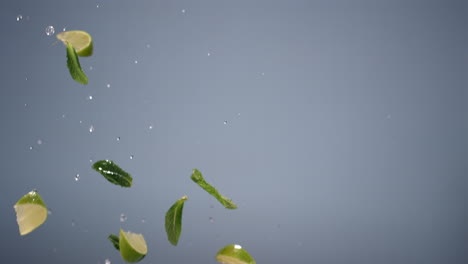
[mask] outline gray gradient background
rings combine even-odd
[[[1,86],[0,109],[1,124],[0,249],[1,263],[103,263],[107,257],[114,263],[124,263],[105,237],[121,228],[144,233],[149,247],[149,255],[142,263],[215,263],[214,254],[227,243],[239,243],[249,250],[259,263],[353,263],[468,264],[468,118],[467,114],[468,62],[468,2],[455,0],[425,1],[247,1],[210,0],[200,1],[23,0],[0,2],[0,72]],[[83,86],[71,80],[66,68],[65,48],[43,32],[46,25],[54,25],[56,31],[78,29],[89,31],[95,39],[95,56],[80,59],[91,84]],[[20,196],[37,187],[53,213],[44,225],[24,238],[19,236],[12,206]],[[127,190],[111,184],[90,169],[90,159],[112,159],[134,175],[134,186]],[[182,237],[175,248],[167,242],[164,227],[164,214],[173,202],[185,194],[189,196],[184,212]],[[189,179],[191,168],[200,168],[209,181],[238,204],[239,210],[226,210]],[[129,217],[123,224],[118,220],[121,212]],[[77,172],[82,177],[77,183],[73,180]],[[16,22],[17,14],[23,14],[24,20]],[[96,131],[89,133],[89,125],[94,125]]]

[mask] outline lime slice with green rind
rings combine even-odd
[[[226,246],[220,250],[219,251],[216,256],[216,260],[221,263],[228,264],[256,264],[255,260],[252,257],[248,252],[239,245],[235,244],[231,244]]]
[[[91,35],[84,31],[76,30],[74,31],[68,31],[62,32],[56,35],[57,39],[61,40],[66,46],[68,43],[72,45],[76,51],[77,55],[83,57],[91,56],[93,53],[93,43]]]
[[[15,211],[19,228],[20,235],[24,235],[28,234],[37,228],[44,223],[47,218],[48,212],[47,208],[42,198],[37,192],[33,190],[22,197],[14,206]]]
[[[124,232],[121,228],[119,235],[119,246],[121,255],[123,259],[127,262],[132,263],[140,261],[146,256],[147,252],[147,245],[144,238],[142,234],[138,234],[130,232]]]

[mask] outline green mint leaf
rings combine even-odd
[[[102,175],[110,182],[114,184],[119,185],[123,187],[131,187],[132,183],[132,179],[131,175],[122,169],[116,164],[113,162],[109,160],[100,160],[93,164],[92,168],[98,172]]]
[[[112,234],[108,236],[108,240],[111,241],[111,242],[116,249],[120,251],[119,241],[119,237],[113,234]]]
[[[184,204],[184,203],[188,198],[187,196],[183,196],[181,199],[177,200],[167,212],[165,218],[165,226],[168,239],[171,244],[175,246],[177,245],[182,229],[182,215]]]
[[[207,192],[218,200],[225,208],[230,209],[236,209],[237,205],[233,203],[231,199],[228,198],[223,196],[212,186],[206,182],[202,175],[200,171],[196,169],[194,169],[192,175],[191,174],[191,179]]]
[[[70,74],[74,80],[80,83],[85,85],[88,84],[88,79],[84,72],[82,71],[78,57],[76,52],[73,46],[69,43],[67,43],[67,64]]]

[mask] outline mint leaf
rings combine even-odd
[[[88,79],[87,77],[82,70],[80,64],[77,54],[74,48],[71,44],[67,42],[67,64],[70,74],[74,80],[82,84],[86,84],[88,83]]]
[[[109,160],[100,160],[93,164],[92,168],[98,172],[102,175],[110,182],[114,184],[119,185],[123,187],[131,187],[132,183],[132,179],[131,175],[122,169],[116,164],[113,162]]]
[[[167,212],[165,218],[165,226],[168,239],[171,244],[175,246],[177,245],[182,229],[182,215],[184,204],[184,202],[189,198],[186,196],[184,196],[177,201],[173,204],[173,205]]]
[[[237,205],[233,203],[231,199],[228,198],[223,196],[212,186],[206,182],[202,175],[200,171],[196,169],[194,169],[192,175],[191,174],[191,179],[207,192],[217,199],[225,208],[230,209],[236,209]]]
[[[108,236],[108,240],[111,241],[111,242],[116,249],[120,251],[119,241],[119,237],[113,234],[112,234]]]

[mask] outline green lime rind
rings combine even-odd
[[[218,200],[225,208],[230,209],[236,209],[237,205],[230,199],[221,195],[217,190],[217,189],[212,186],[208,183],[207,183],[203,177],[201,172],[197,169],[193,169],[193,172],[191,176],[191,179],[196,183],[203,189]]]
[[[88,84],[88,79],[84,72],[83,72],[76,52],[73,46],[69,43],[67,43],[67,49],[66,47],[67,53],[67,66],[69,70],[71,77],[76,81],[80,83],[85,85]]]
[[[40,205],[47,209],[47,207],[45,203],[42,198],[37,191],[33,190],[34,191],[31,191],[18,200],[16,204],[14,205],[31,204],[35,204]]]
[[[230,244],[219,250],[216,256],[216,260],[221,263],[228,264],[256,264],[256,263],[252,256],[244,249],[240,246],[235,244]]]
[[[125,235],[125,233],[121,228],[119,235],[119,244],[120,252],[122,257],[126,262],[133,263],[141,261],[146,255],[147,252],[144,252],[144,253],[136,251],[132,245],[130,245]]]
[[[165,227],[168,239],[171,244],[175,246],[177,245],[182,231],[182,216],[184,204],[188,197],[184,196],[175,202],[167,212],[165,218]]]
[[[108,160],[102,160],[95,162],[92,167],[95,170],[105,177],[108,181],[114,184],[124,187],[131,187],[133,178],[132,179],[131,175],[122,169],[116,164],[112,161]]]
[[[119,237],[113,234],[112,234],[108,236],[108,240],[112,243],[115,249],[120,250],[119,241]]]
[[[88,47],[84,49],[79,51],[78,53],[77,51],[77,55],[81,57],[88,57],[92,56],[93,52],[93,41],[91,41]]]

